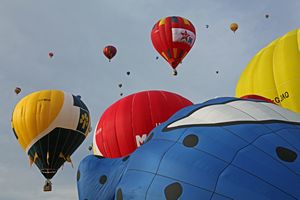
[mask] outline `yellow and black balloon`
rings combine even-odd
[[[265,97],[271,99],[275,103],[283,107],[291,110],[300,114],[300,91],[299,87],[300,83],[300,29],[296,29],[275,40],[257,53],[249,63],[241,75],[236,87],[236,96],[239,97],[253,94]]]
[[[33,162],[38,167],[45,178],[49,180],[55,175],[57,171],[66,161],[71,163],[71,154],[77,149],[87,136],[90,130],[90,115],[87,107],[82,101],[80,96],[76,96],[59,90],[45,90],[32,93],[20,100],[14,109],[12,116],[12,128],[15,135],[22,148],[25,150],[29,157],[31,165]]]

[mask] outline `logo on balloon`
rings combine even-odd
[[[138,135],[136,135],[136,141],[137,147],[141,146],[145,141],[147,137],[147,134],[143,134],[142,136]]]
[[[89,122],[89,118],[87,114],[88,113],[85,113],[81,114],[80,122],[79,123],[81,124],[81,128],[82,130],[86,130],[86,129],[88,126]]]
[[[186,29],[178,28],[172,28],[172,41],[175,42],[181,42],[186,43],[190,46],[193,46],[195,39],[195,34],[192,32]]]
[[[281,94],[281,95],[274,98],[274,101],[277,103],[279,103],[283,101],[288,98],[289,98],[289,94],[287,91]]]

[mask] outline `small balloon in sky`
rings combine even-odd
[[[91,151],[92,151],[93,147],[93,144],[91,144],[90,146],[89,144],[88,150]]]
[[[48,54],[49,58],[51,58],[55,55],[54,54],[53,52],[49,52]]]
[[[113,45],[109,45],[105,47],[104,46],[103,53],[109,60],[109,62],[110,62],[112,58],[116,55],[117,51],[116,47],[112,46]]]
[[[233,30],[234,34],[237,30],[238,28],[239,27],[237,23],[234,23],[230,24],[230,28],[232,32]]]
[[[16,87],[14,91],[15,91],[16,94],[19,94],[21,92],[21,88],[20,87]]]

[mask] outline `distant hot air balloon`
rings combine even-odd
[[[126,71],[128,72],[125,74],[130,75],[130,71]]]
[[[121,88],[122,86],[122,84],[118,84],[118,87]]]
[[[72,95],[59,90],[44,90],[42,91],[34,92],[21,99],[14,109],[12,116],[12,129],[17,139],[21,146],[28,155],[31,164],[35,164],[46,179],[46,184],[44,187],[44,191],[51,191],[51,184],[50,180],[56,173],[59,168],[63,165],[65,161],[71,162],[71,155],[83,141],[86,137],[89,131],[90,123],[90,117],[88,109],[78,96]]]
[[[207,28],[209,28],[209,25],[204,26]]]
[[[196,32],[194,27],[192,23],[188,20],[184,18],[176,16],[171,16],[173,17],[168,17],[160,19],[154,26],[151,32],[151,39],[154,47],[157,51],[170,65],[173,69],[175,75],[177,74],[176,69],[178,65],[184,58],[190,50],[194,44],[196,37]]]
[[[230,24],[230,29],[235,33],[237,31],[238,27],[239,27],[237,23],[234,23]]]
[[[269,15],[267,14],[266,13],[265,18],[269,18]]]
[[[155,90],[151,91],[145,91],[132,94],[121,99],[113,104],[105,110],[98,123],[94,135],[94,140],[93,145],[95,154],[111,158],[122,157],[130,154],[143,143],[150,131],[157,125],[165,121],[173,114],[180,109],[192,104],[189,100],[177,94],[165,91]]]
[[[123,96],[123,93],[120,93],[120,96]]]
[[[49,52],[48,55],[51,59],[54,55],[54,53],[53,52]]]
[[[109,63],[110,62],[112,58],[116,55],[117,51],[117,49],[113,46],[110,45],[106,46],[103,50],[103,54],[109,59]]]
[[[300,114],[300,91],[299,87],[300,83],[300,54],[299,50],[300,42],[300,29],[296,29],[275,40],[257,53],[248,64],[241,75],[236,87],[236,96],[239,97],[246,95],[253,94],[261,96],[270,99],[277,104]]]
[[[21,92],[21,88],[20,87],[16,87],[14,91],[15,91],[16,94],[19,94]]]
[[[91,151],[93,150],[93,146],[92,143],[89,147],[88,145],[88,150]]]

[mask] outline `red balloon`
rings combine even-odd
[[[251,95],[246,95],[239,98],[246,99],[253,99],[262,100],[270,103],[274,103],[275,104],[272,100],[265,97],[253,94],[249,94]]]
[[[51,59],[54,55],[54,53],[53,52],[49,52],[48,54]]]
[[[170,65],[174,70],[191,49],[195,41],[196,37],[196,32],[194,27],[192,23],[188,20],[184,18],[176,16],[171,17],[163,18],[158,21],[154,26],[151,32],[151,39],[154,47],[157,51]]]
[[[165,121],[176,112],[182,108],[193,104],[192,102],[185,98],[177,94],[165,91],[151,90],[153,91],[145,91],[132,94],[121,99],[113,104],[105,110],[98,123],[94,135],[94,142],[93,140],[94,153],[105,157],[114,158],[125,156],[131,153],[144,142],[150,131],[159,124]]]
[[[104,55],[109,59],[110,62],[112,58],[116,55],[117,51],[117,50],[114,46],[108,45],[110,46],[106,46],[103,50]]]

